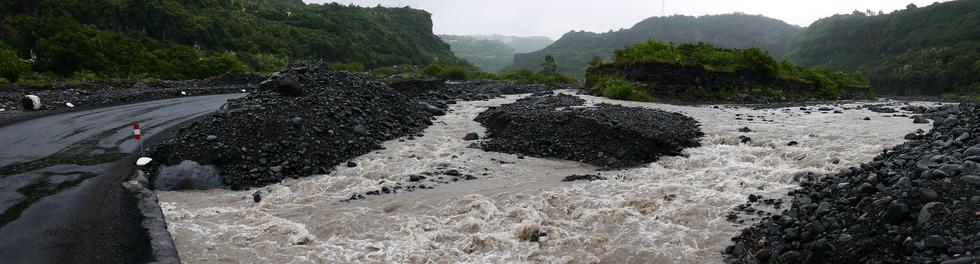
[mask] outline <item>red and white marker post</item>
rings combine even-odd
[[[133,131],[134,135],[133,138],[140,143],[141,157],[143,154],[143,144],[141,140],[141,133],[140,124],[137,122],[133,124]]]

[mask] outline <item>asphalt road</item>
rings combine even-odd
[[[238,94],[176,98],[52,115],[0,127],[0,263],[125,263],[142,262],[149,251],[148,239],[140,224],[140,218],[135,206],[135,200],[128,197],[120,184],[129,174],[117,168],[126,167],[121,161],[130,153],[140,150],[139,142],[132,140],[132,122],[140,122],[144,139],[173,126],[214,111],[228,100],[243,96]]]

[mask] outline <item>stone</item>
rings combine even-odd
[[[885,214],[883,217],[885,221],[894,224],[898,224],[905,221],[908,218],[909,210],[908,206],[903,203],[893,203],[888,206]]]
[[[936,201],[940,198],[939,194],[935,191],[931,189],[927,188],[920,188],[919,191],[920,194],[923,198],[924,199],[928,201]]]
[[[936,235],[932,235],[932,236],[927,237],[925,241],[925,245],[927,248],[944,249],[948,248],[949,246],[945,240],[941,237]]]
[[[206,141],[213,141],[217,140],[217,136],[213,135],[207,135],[206,137]]]
[[[974,175],[966,175],[959,178],[959,181],[970,185],[976,187],[980,187],[980,176]]]
[[[737,130],[740,132],[746,133],[748,132],[752,132],[752,130],[747,127],[744,127]]]
[[[467,141],[477,140],[479,139],[479,135],[476,133],[472,132],[466,134],[463,139]]]
[[[29,111],[33,111],[40,110],[42,106],[41,101],[41,99],[36,95],[25,95],[21,100],[22,105],[25,110]]]
[[[976,156],[980,156],[980,144],[979,144],[969,148],[962,153],[964,157]]]
[[[366,136],[370,134],[366,128],[363,125],[359,124],[358,124],[353,127],[352,131],[357,134],[362,136]]]
[[[445,115],[445,113],[442,109],[432,105],[432,104],[425,102],[419,102],[418,105],[425,111],[430,113],[435,116],[441,116]]]
[[[925,118],[918,116],[913,119],[913,123],[920,124],[930,123],[929,122],[929,120]]]
[[[799,144],[797,141],[791,141],[786,145],[789,146],[795,146]]]

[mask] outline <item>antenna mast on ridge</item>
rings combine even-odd
[[[661,17],[664,17],[665,15],[665,0],[662,0],[662,4]]]

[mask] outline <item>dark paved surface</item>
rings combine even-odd
[[[215,95],[178,98],[53,115],[0,127],[0,263],[125,263],[142,262],[149,249],[145,233],[139,225],[140,217],[135,207],[135,202],[126,195],[120,184],[127,176],[132,159],[126,159],[126,154],[139,150],[138,142],[132,140],[131,124],[135,121],[141,122],[144,139],[180,123],[214,111],[228,100],[243,95]]]

